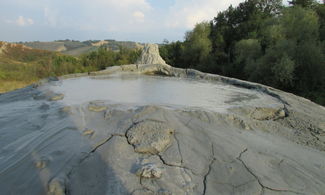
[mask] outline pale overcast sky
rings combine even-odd
[[[182,40],[186,31],[192,29],[196,23],[206,20],[211,20],[218,12],[226,9],[231,4],[235,6],[244,0],[0,0],[0,40],[7,41],[49,41],[61,39],[87,40],[92,39],[100,40],[105,39],[126,40],[142,42],[162,42],[165,38],[171,41],[178,40]]]

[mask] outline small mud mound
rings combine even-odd
[[[253,112],[251,116],[253,119],[260,120],[275,120],[280,118],[284,118],[286,115],[286,114],[284,110],[285,109],[264,108],[256,108]]]
[[[127,134],[128,142],[134,146],[136,152],[140,153],[144,153],[157,154],[164,151],[166,149],[170,146],[172,137],[174,130],[170,128],[166,125],[164,123],[152,121],[148,120],[148,121],[141,122],[135,125],[128,130]]]

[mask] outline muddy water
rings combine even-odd
[[[202,108],[217,111],[223,111],[230,107],[239,105],[268,106],[277,106],[280,104],[278,100],[268,95],[258,91],[250,90],[221,83],[187,79],[156,76],[136,75],[115,75],[103,77],[87,77],[68,79],[56,82],[50,85],[50,89],[55,92],[64,94],[64,98],[61,102],[68,105],[81,104],[89,101],[100,100],[111,102],[113,104],[149,105],[159,105],[175,107],[198,108]]]

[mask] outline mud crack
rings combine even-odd
[[[255,174],[253,172],[245,163],[241,158],[243,154],[247,152],[248,150],[246,147],[239,155],[237,158],[237,160],[239,160],[245,168],[257,181],[262,188],[262,194],[264,194],[264,189],[265,189],[278,192],[289,192],[297,194],[304,194],[302,193],[286,189],[280,189],[272,188],[263,184],[258,176]]]
[[[203,181],[203,185],[204,189],[203,190],[203,195],[207,194],[206,193],[207,187],[207,178],[211,171],[213,163],[214,163],[216,159],[215,160],[214,148],[213,144],[211,144],[211,148],[212,158],[209,164],[207,173],[204,175]]]
[[[70,171],[66,174],[67,181],[71,180],[70,179],[70,177],[74,170],[78,167],[87,159],[91,156],[91,154],[95,153],[98,148],[99,148],[108,142],[115,136],[122,136],[120,135],[111,134],[110,136],[98,143],[88,152],[79,160],[78,164],[77,164],[73,166],[72,167]],[[69,191],[68,186],[65,186],[65,190],[66,194],[69,194]]]
[[[180,149],[180,146],[179,141],[176,135],[176,131],[174,134],[174,138],[177,144],[178,149],[181,160],[180,164],[181,162],[181,165],[183,165],[183,157],[182,153]]]

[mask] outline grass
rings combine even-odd
[[[18,81],[14,80],[10,81],[6,81],[0,80],[0,93],[3,93],[18,89],[23,88],[35,82],[36,82],[36,80],[32,81],[33,80],[29,81]]]
[[[0,59],[0,93],[3,93],[17,89],[25,87],[37,81],[35,77],[31,75],[30,71],[28,71],[33,65],[26,63],[21,62],[1,56]]]

